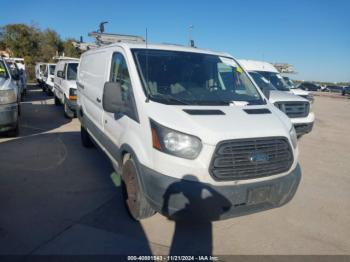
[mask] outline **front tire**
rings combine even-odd
[[[125,204],[132,218],[137,221],[153,216],[155,213],[154,209],[150,206],[142,191],[141,187],[138,180],[138,173],[135,162],[131,157],[124,162],[122,169],[122,185],[123,195],[125,202]]]

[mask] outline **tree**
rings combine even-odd
[[[76,40],[72,39],[67,39],[67,40],[63,42],[63,48],[65,56],[72,57],[74,57],[79,58],[82,52],[77,48],[73,45],[73,42],[77,42]]]

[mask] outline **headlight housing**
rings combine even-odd
[[[151,119],[151,126],[153,147],[158,150],[165,153],[179,157],[189,159],[195,159],[199,154],[202,148],[202,144],[200,139],[194,136],[182,133],[169,128],[162,126]]]
[[[295,149],[297,146],[297,142],[298,142],[297,138],[297,134],[295,129],[293,125],[289,132],[292,144]]]
[[[8,104],[17,102],[17,94],[15,90],[16,89],[11,89],[7,90],[0,90],[0,104],[5,105],[3,104]]]

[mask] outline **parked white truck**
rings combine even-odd
[[[268,101],[246,72],[229,54],[172,45],[153,45],[149,44],[121,42],[87,51],[82,54],[78,70],[78,116],[81,123],[81,138],[84,146],[90,147],[96,144],[106,153],[121,176],[126,205],[133,218],[139,220],[159,212],[173,219],[221,219],[247,214],[281,206],[291,200],[297,189],[301,176],[301,171],[298,162],[297,134],[288,117]]]
[[[291,120],[296,130],[298,137],[311,132],[314,124],[315,116],[313,112],[311,112],[311,102],[308,100],[291,92],[287,85],[274,67],[270,64],[264,62],[249,60],[239,60],[239,62],[249,73],[260,88],[264,90],[269,90],[269,101],[287,115]]]
[[[64,114],[67,118],[73,118],[76,114],[77,87],[76,82],[77,74],[77,70],[79,63],[79,59],[69,58],[61,59],[56,65],[54,81],[54,90],[55,104],[58,105],[63,104]]]

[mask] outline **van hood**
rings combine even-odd
[[[291,93],[299,96],[308,96],[309,94],[309,92],[298,88],[293,88],[295,89],[291,89]]]
[[[281,91],[275,90],[271,90],[270,93],[269,101],[272,103],[279,102],[308,102],[308,100],[292,93]]]
[[[215,145],[219,142],[224,140],[248,138],[270,137],[281,136],[289,138],[289,131],[292,125],[288,117],[274,106],[270,104],[259,106],[192,106],[166,105],[150,101],[146,107],[150,118],[160,124],[169,128],[185,133],[199,137],[204,144]],[[214,114],[213,111],[207,113],[202,111],[201,115],[195,114],[191,114],[183,111],[187,109],[192,110],[214,110],[222,112],[221,114]],[[271,113],[262,114],[243,111],[252,109],[268,109]]]

